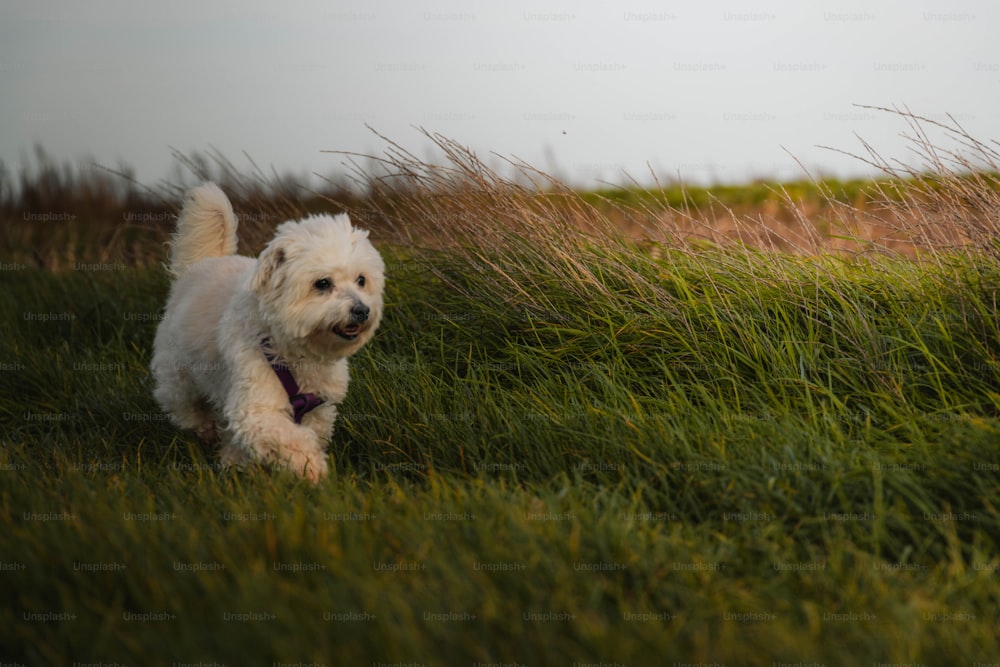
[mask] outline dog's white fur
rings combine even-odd
[[[175,278],[163,317],[156,334],[152,362],[156,399],[179,427],[194,430],[203,440],[220,443],[223,466],[243,466],[252,461],[283,466],[315,482],[327,473],[325,453],[339,405],[346,395],[349,379],[347,359],[371,339],[381,319],[385,263],[367,238],[367,232],[353,227],[347,215],[321,215],[281,224],[274,237],[257,259],[235,255],[237,221],[227,196],[215,185],[207,182],[189,192],[173,238],[170,269]],[[296,425],[287,393],[265,356],[261,343],[267,338],[269,347],[290,370],[302,393],[314,393],[324,401]]]

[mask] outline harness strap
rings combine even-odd
[[[293,410],[293,416],[296,424],[300,424],[305,414],[322,404],[324,401],[313,393],[300,393],[298,384],[287,366],[278,359],[278,355],[270,350],[270,338],[264,338],[261,342],[262,350],[266,359],[277,376],[288,397]]]

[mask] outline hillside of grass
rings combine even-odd
[[[0,606],[0,644],[4,660],[27,664],[519,664],[989,664],[1000,654],[1000,319],[997,315],[1000,265],[982,221],[992,197],[975,179],[949,182],[928,204],[926,188],[899,203],[936,220],[949,219],[967,245],[936,247],[926,235],[916,256],[858,243],[866,252],[798,254],[744,244],[638,241],[616,229],[606,210],[555,186],[539,192],[491,172],[455,143],[441,141],[447,165],[430,165],[396,151],[371,168],[368,194],[348,207],[358,223],[369,223],[387,266],[386,314],[377,336],[352,362],[352,383],[329,449],[330,476],[316,487],[282,471],[220,471],[215,453],[170,425],[153,400],[147,362],[169,282],[157,262],[32,266],[11,256],[0,273],[0,314],[10,331],[0,338],[0,575],[7,604]],[[274,199],[271,210],[295,212],[302,202]],[[958,195],[982,187],[978,201]],[[401,175],[388,186],[383,171]]]
[[[149,394],[148,350],[167,283],[157,269],[110,273],[3,273],[4,319],[14,325],[0,355],[8,365],[3,397],[2,538],[8,599],[0,626],[9,655],[27,664],[97,661],[152,664],[216,660],[228,664],[414,662],[431,665],[498,661],[548,665],[566,658],[650,665],[650,656],[741,665],[800,661],[842,665],[845,648],[863,661],[947,663],[997,654],[998,471],[996,267],[957,262],[946,276],[918,273],[908,266],[826,270],[794,262],[747,267],[725,254],[632,266],[664,290],[655,302],[603,265],[607,292],[585,296],[563,276],[545,274],[547,312],[527,298],[501,294],[493,272],[469,265],[434,265],[485,299],[470,300],[429,277],[423,262],[390,253],[395,271],[384,328],[353,364],[352,387],[331,447],[332,476],[316,488],[281,473],[225,474],[195,439],[167,425]]]

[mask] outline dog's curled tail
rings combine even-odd
[[[205,182],[188,192],[172,238],[169,270],[176,276],[182,273],[190,266],[203,259],[235,254],[237,247],[237,220],[229,200],[220,188],[212,182]]]

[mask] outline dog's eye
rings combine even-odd
[[[320,291],[327,291],[332,287],[332,283],[330,279],[326,278],[322,278],[314,282],[314,288]]]
[[[366,284],[366,280],[365,276],[361,275],[359,275],[356,280],[356,282],[359,287],[364,288]]]

